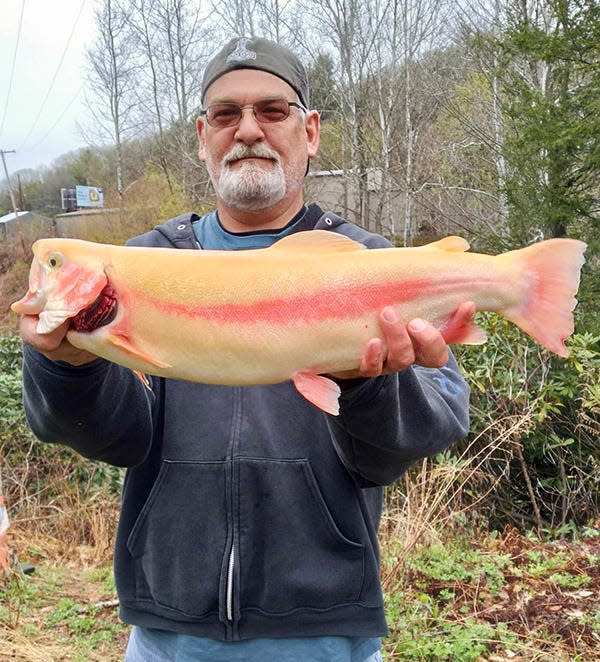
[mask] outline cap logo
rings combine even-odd
[[[226,62],[231,62],[249,60],[254,60],[257,56],[256,52],[248,49],[247,46],[249,39],[241,38],[238,42],[235,49],[227,58]]]

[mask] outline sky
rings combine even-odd
[[[10,175],[21,169],[49,166],[56,157],[86,144],[76,123],[85,124],[86,110],[84,102],[85,50],[95,40],[96,30],[94,16],[97,0],[0,0],[0,150],[15,150],[14,154],[5,154],[6,164]],[[0,161],[0,182],[5,178]]]

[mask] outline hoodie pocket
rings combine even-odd
[[[219,583],[222,561],[226,545],[227,525],[225,493],[225,462],[182,462],[164,461],[154,486],[127,540],[127,548],[136,562],[136,580],[139,598],[151,598],[159,605],[196,617],[218,611]]]
[[[333,606],[358,600],[362,590],[364,575],[364,546],[346,537],[339,529],[322,495],[308,460],[290,460],[242,459],[240,465],[240,582],[242,608],[257,608],[264,612],[283,613],[299,608],[325,609]]]

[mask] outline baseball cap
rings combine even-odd
[[[285,47],[275,42],[261,38],[233,38],[225,46],[208,64],[204,73],[202,85],[202,103],[208,88],[216,79],[231,71],[239,69],[255,69],[265,71],[279,77],[287,83],[294,89],[305,108],[309,109],[309,86],[306,71],[302,63],[297,56]]]

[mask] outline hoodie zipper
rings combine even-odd
[[[229,621],[233,621],[233,588],[235,564],[235,548],[233,542],[230,552],[228,565],[226,589],[226,616]]]
[[[235,628],[237,619],[236,596],[238,589],[236,582],[237,565],[239,560],[238,533],[236,523],[238,518],[240,469],[239,464],[239,451],[242,403],[243,394],[241,387],[234,387],[231,433],[231,440],[228,452],[230,467],[230,475],[228,501],[230,536],[230,547],[226,563],[226,567],[224,604],[225,610],[224,616],[227,623]],[[233,632],[234,640],[238,636]]]

